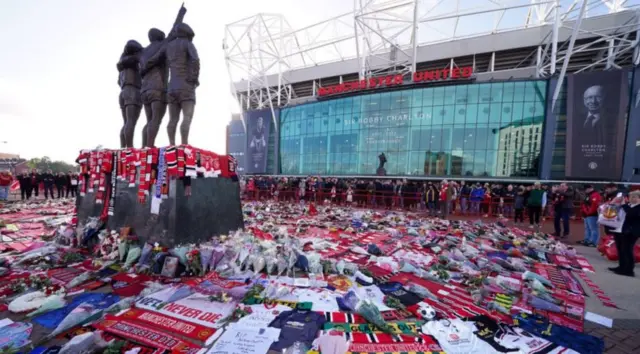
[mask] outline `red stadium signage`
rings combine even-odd
[[[363,80],[344,82],[345,83],[324,87],[320,87],[317,92],[318,96],[325,96],[359,91],[363,90],[399,86],[405,84],[404,75],[398,74],[371,78]],[[421,71],[413,73],[411,77],[413,83],[420,83],[449,80],[466,79],[470,78],[473,74],[473,67],[468,66],[449,69],[450,68],[442,69]]]

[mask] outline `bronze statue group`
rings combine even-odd
[[[190,26],[182,22],[187,10],[183,5],[168,36],[156,27],[148,31],[149,45],[145,47],[135,40],[129,40],[126,44],[117,66],[119,74],[118,84],[120,88],[119,102],[123,120],[123,126],[120,133],[120,142],[121,148],[133,147],[135,127],[143,106],[147,120],[143,130],[143,147],[153,147],[168,104],[169,112],[169,121],[167,128],[170,145],[175,145],[175,138],[181,111],[183,118],[180,126],[181,144],[188,144],[188,137],[195,107],[195,90],[199,84],[198,80],[200,68],[198,53],[193,43],[194,33]]]

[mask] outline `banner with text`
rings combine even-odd
[[[272,113],[270,109],[264,109],[262,110],[245,112],[244,117],[247,133],[246,137],[247,145],[246,152],[247,156],[246,161],[246,168],[245,173],[249,174],[262,173],[266,173],[268,145],[269,135],[272,123]],[[275,114],[278,114],[278,110],[275,110]]]
[[[628,71],[604,71],[576,74],[568,77],[567,100],[566,171],[566,177],[585,179],[619,179],[621,173],[625,139],[626,114],[628,105],[628,94],[629,88]]]

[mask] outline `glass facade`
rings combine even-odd
[[[280,173],[294,175],[321,174],[344,175],[374,175],[378,166],[378,155],[384,151],[388,161],[385,167],[388,175],[466,176],[501,177],[537,177],[545,111],[546,81],[536,81],[516,81],[419,88],[341,98],[282,109],[280,116]]]

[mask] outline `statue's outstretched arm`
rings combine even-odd
[[[142,76],[146,76],[144,75],[155,66],[165,59],[166,49],[167,40],[165,39],[162,44],[154,54],[148,59],[143,64],[141,71]]]

